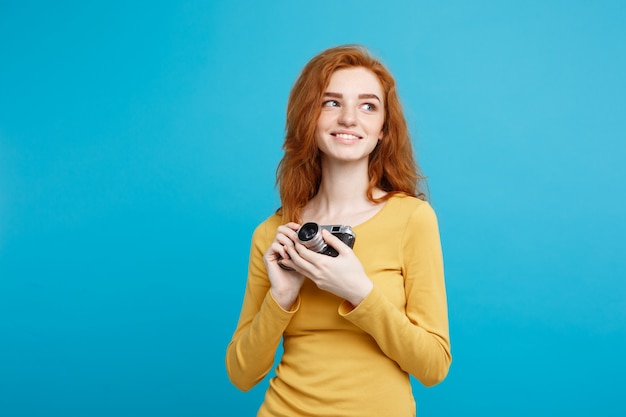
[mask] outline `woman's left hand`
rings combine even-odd
[[[333,257],[312,251],[308,249],[300,243],[296,243],[294,247],[288,251],[290,257],[298,272],[309,278],[321,289],[336,295],[349,301],[353,306],[357,306],[369,293],[373,287],[373,283],[367,276],[359,260],[350,247],[323,228],[322,233],[323,240],[338,252],[338,257]]]

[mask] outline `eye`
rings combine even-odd
[[[324,101],[322,104],[323,107],[338,107],[339,105],[339,103],[335,100],[326,100],[328,101]]]
[[[375,104],[369,103],[365,103],[361,105],[362,110],[373,111],[377,110],[377,108]]]

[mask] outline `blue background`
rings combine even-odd
[[[454,361],[446,381],[430,389],[414,384],[419,416],[626,416],[623,398],[626,343],[625,157],[626,149],[626,5],[620,1],[321,1],[309,2],[196,1],[0,2],[0,416],[254,416],[268,380],[244,394],[226,379],[224,351],[236,324],[245,284],[249,241],[253,228],[279,205],[273,176],[280,157],[287,94],[300,69],[315,53],[337,44],[358,42],[367,45],[395,74],[419,159],[429,179],[432,203],[438,214],[445,256]]]

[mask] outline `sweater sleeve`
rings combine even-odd
[[[258,226],[253,234],[250,255],[248,277],[243,303],[237,327],[227,348],[226,357],[226,366],[228,375],[232,383],[240,389],[246,391],[250,389],[264,378],[273,366],[276,351],[284,331],[292,317],[299,308],[299,298],[290,312],[281,308],[271,295],[270,286],[263,260],[263,255],[274,235],[275,230],[269,230],[267,221]]]
[[[340,306],[339,313],[347,319],[371,335],[385,354],[396,362],[405,371],[413,375],[426,386],[432,386],[442,381],[447,374],[451,361],[446,294],[444,281],[443,260],[436,214],[429,204],[421,204],[410,216],[402,241],[402,273],[404,277],[406,300],[406,311],[401,311],[388,300],[383,292],[375,286],[371,292],[356,308],[345,302]]]

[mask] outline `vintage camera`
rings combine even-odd
[[[322,230],[326,229],[348,246],[352,248],[354,244],[356,236],[350,226],[342,225],[319,225],[314,222],[308,222],[301,226],[297,233],[299,242],[309,249],[319,253],[325,254],[334,257],[338,256],[337,250],[326,243],[322,237]]]

